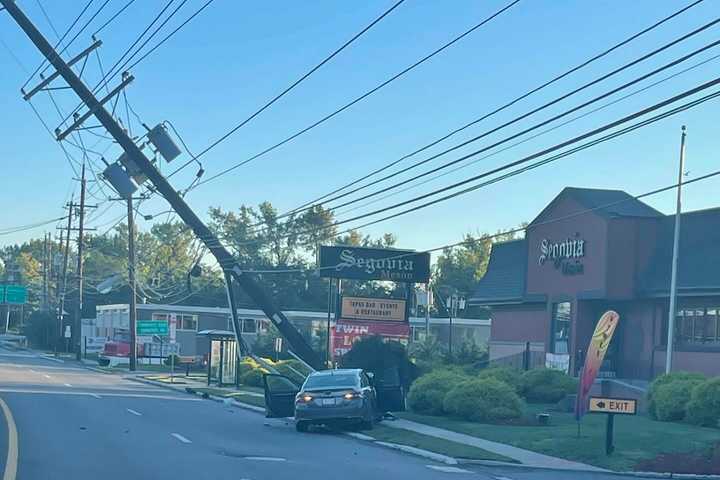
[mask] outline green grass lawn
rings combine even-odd
[[[374,430],[362,433],[368,434],[378,440],[388,442],[411,446],[456,458],[478,460],[490,460],[497,461],[512,462],[512,460],[503,456],[478,448],[449,441],[405,430],[384,426],[381,424],[375,426]]]
[[[639,461],[653,458],[662,453],[679,453],[708,450],[713,444],[720,442],[720,430],[693,426],[686,424],[655,421],[643,415],[615,417],[615,452],[607,457],[604,450],[606,419],[605,414],[588,414],[582,420],[580,437],[577,436],[577,424],[572,413],[550,412],[551,418],[549,426],[524,425],[517,426],[482,424],[446,418],[415,414],[407,412],[398,415],[403,418],[546,454],[615,470],[631,470]],[[536,413],[548,411],[549,406],[529,405],[527,411],[528,420],[534,419]]]

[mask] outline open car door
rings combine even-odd
[[[266,417],[271,418],[293,417],[295,413],[295,398],[301,387],[287,377],[276,374],[264,374],[263,378],[264,392],[266,408]]]
[[[373,382],[377,397],[378,411],[383,413],[388,412],[396,412],[405,410],[405,390],[400,379],[399,370],[397,367],[393,367],[377,374],[373,378]]]

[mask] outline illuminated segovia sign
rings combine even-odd
[[[549,261],[564,274],[569,275],[584,274],[584,266],[580,261],[585,255],[585,240],[580,238],[578,233],[574,238],[568,238],[563,241],[557,242],[553,242],[548,239],[542,239],[540,243],[540,254],[538,258],[538,264],[541,266]]]

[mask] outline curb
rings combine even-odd
[[[213,401],[260,413],[266,413],[264,408],[249,404],[233,399],[225,398],[213,395],[202,394],[194,391],[192,387],[178,387],[169,385],[164,383],[133,376],[128,376],[127,379],[141,383],[155,386],[159,386],[176,392],[201,396]]]
[[[452,457],[440,454],[415,447],[399,444],[381,441],[377,440],[371,436],[354,432],[344,432],[344,435],[358,440],[365,441],[387,448],[397,450],[431,460],[439,463],[443,463],[449,465],[458,465],[460,461]]]

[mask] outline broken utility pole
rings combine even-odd
[[[240,352],[249,353],[241,333],[231,281],[235,279],[250,298],[252,298],[283,335],[297,355],[314,368],[322,369],[322,362],[319,356],[287,318],[274,304],[259,284],[239,266],[232,255],[212,232],[192,210],[174,188],[145,155],[92,92],[72,70],[20,9],[14,0],[0,0],[0,5],[4,6],[10,15],[34,44],[85,104],[88,109],[122,148],[125,152],[124,167],[129,170],[136,169],[142,172],[180,217],[206,246],[213,255],[223,270],[226,280],[226,287],[235,335]]]

